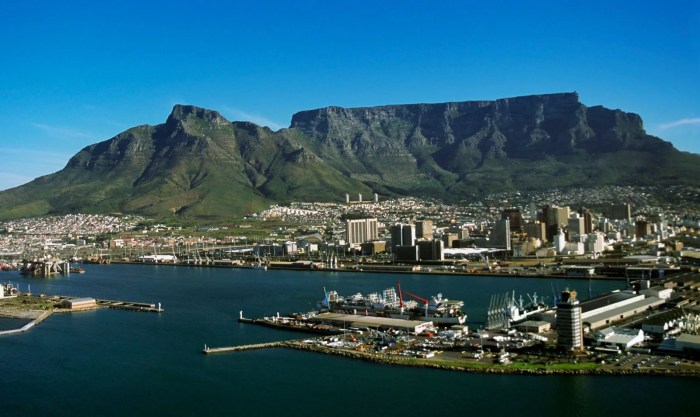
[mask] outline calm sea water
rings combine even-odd
[[[54,315],[35,328],[21,335],[0,337],[0,416],[109,416],[140,415],[195,416],[247,415],[252,416],[350,416],[433,415],[437,413],[534,416],[662,415],[698,415],[694,395],[700,388],[698,379],[654,377],[590,377],[483,375],[386,366],[305,352],[274,349],[204,356],[200,352],[204,345],[219,346],[296,338],[300,335],[237,322],[239,309],[248,317],[309,310],[323,297],[323,287],[344,294],[379,291],[401,280],[402,288],[424,297],[442,292],[445,297],[464,300],[470,322],[483,322],[490,295],[498,292],[537,293],[551,298],[552,289],[572,288],[587,295],[588,282],[525,278],[505,278],[251,270],[117,265],[86,265],[87,274],[48,279],[28,278],[2,272],[0,281],[18,283],[23,291],[31,284],[31,292],[162,303],[166,311],[162,314],[106,310]],[[619,287],[621,282],[593,282],[593,293]]]

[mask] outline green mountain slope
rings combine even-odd
[[[490,192],[604,185],[700,184],[700,156],[677,151],[671,144],[645,133],[640,116],[598,106],[588,107],[579,102],[576,92],[485,101],[402,105],[350,109],[335,107],[300,112],[293,116],[291,127],[275,132],[248,122],[231,123],[215,111],[177,104],[164,124],[153,126],[136,126],[109,140],[86,147],[70,159],[63,170],[0,193],[0,218],[20,217],[74,212],[101,213],[118,211],[160,216],[168,215],[225,217],[249,213],[275,202],[341,200],[345,194],[422,195],[451,198]]]

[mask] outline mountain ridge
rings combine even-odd
[[[378,193],[385,196],[422,195],[444,198],[456,198],[501,191],[612,184],[639,185],[655,183],[699,183],[700,156],[677,151],[670,143],[646,133],[640,115],[581,103],[576,92],[525,96],[490,100],[346,108],[334,106],[294,113],[289,127],[275,131],[249,122],[230,122],[218,112],[191,105],[175,105],[163,124],[133,126],[112,138],[83,148],[60,171],[0,193],[0,218],[76,212],[122,211],[152,215],[173,215],[222,217],[246,214],[267,206],[270,202],[339,200],[347,193]]]

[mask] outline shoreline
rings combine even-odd
[[[268,265],[268,270],[312,271],[313,272],[338,272],[343,273],[354,272],[358,273],[397,274],[412,274],[429,275],[452,276],[463,276],[467,277],[471,276],[504,278],[560,279],[587,280],[614,281],[625,281],[628,279],[623,276],[612,276],[602,275],[589,276],[568,275],[508,273],[503,272],[481,271],[441,270],[430,270],[432,271],[419,270],[415,271],[411,270],[400,269],[395,266],[384,266],[364,265],[358,268],[319,268],[291,266],[276,264]],[[129,265],[167,266],[174,267],[192,267],[232,269],[243,269],[254,270],[254,267],[247,265],[190,264],[180,263],[158,263],[123,261],[111,261],[112,264]]]
[[[444,361],[430,359],[410,358],[354,351],[346,349],[335,349],[322,346],[306,344],[298,341],[287,341],[279,344],[280,347],[342,357],[393,366],[405,366],[429,368],[460,372],[487,374],[500,374],[532,376],[561,375],[574,375],[631,376],[661,376],[684,377],[700,377],[700,370],[642,369],[621,369],[598,367],[590,369],[567,369],[545,368],[525,369],[507,365],[492,364],[480,366],[469,366],[469,362],[464,365],[444,363]]]

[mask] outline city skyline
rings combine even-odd
[[[293,112],[329,106],[357,107],[411,103],[486,100],[534,94],[578,91],[582,102],[637,113],[643,118],[647,132],[669,141],[680,150],[700,153],[700,105],[696,99],[700,90],[700,5],[686,0],[669,3],[599,2],[561,4],[553,1],[524,5],[517,2],[483,3],[443,2],[436,6],[420,1],[374,4],[306,1],[293,4],[272,1],[257,5],[235,2],[169,3],[166,10],[160,4],[71,2],[66,5],[42,1],[2,5],[0,36],[6,49],[0,86],[5,93],[0,96],[0,133],[4,162],[0,171],[0,191],[62,169],[71,157],[85,146],[109,139],[135,125],[163,123],[173,104],[190,104],[219,111],[230,121],[249,121],[275,129],[288,127]]]

